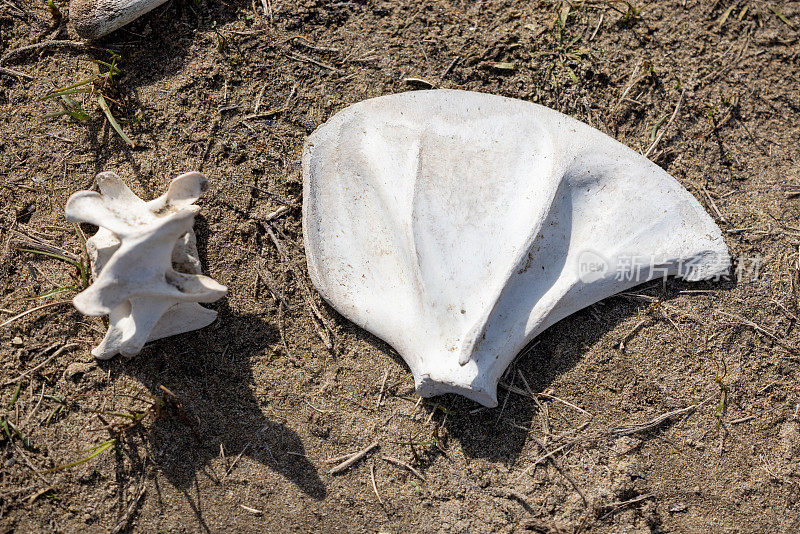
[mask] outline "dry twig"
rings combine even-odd
[[[9,385],[18,381],[30,374],[45,366],[58,356],[68,349],[79,346],[79,343],[72,343],[63,346],[44,361],[33,368],[23,373],[17,377],[4,383],[3,386]],[[50,346],[39,354],[44,354],[58,345],[57,343]]]
[[[426,481],[426,479],[419,471],[409,464],[400,460],[396,458],[387,456],[383,456],[382,459],[387,462],[404,468],[408,470],[416,476],[422,481]]]
[[[348,459],[341,463],[336,466],[330,470],[329,474],[333,475],[342,472],[346,470],[351,466],[364,457],[371,451],[379,446],[379,442],[375,441],[365,448],[358,452],[351,455]]]
[[[646,158],[650,156],[666,132],[670,127],[672,125],[678,114],[682,105],[686,91],[686,89],[684,88],[679,98],[678,102],[672,115],[665,127],[661,129],[658,135],[654,141],[648,149],[644,154]]]

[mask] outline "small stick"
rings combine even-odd
[[[586,497],[582,490],[567,472],[563,470],[555,458],[551,455],[547,458],[553,466],[564,478],[568,480],[573,487],[578,493],[582,499],[585,507],[588,508],[589,505]],[[529,436],[544,452],[549,454],[547,447],[536,438],[533,436]]]
[[[3,3],[16,11],[19,16],[26,17],[28,14],[16,5],[8,0],[0,0]]]
[[[382,405],[385,389],[386,383],[388,378],[389,370],[389,368],[387,367],[383,378],[377,402],[377,406],[378,408]]]
[[[632,338],[635,333],[650,319],[646,317],[638,322],[620,341],[617,346],[619,350],[625,350],[625,343]]]
[[[379,446],[379,442],[375,441],[369,445],[369,446],[354,454],[347,460],[338,465],[331,469],[329,474],[333,475],[344,471],[368,454],[371,451]]]
[[[231,472],[241,457],[247,450],[249,448],[250,444],[248,443],[234,460],[220,481],[222,483],[225,479]]]
[[[291,207],[295,205],[289,200],[283,197],[272,192],[258,187],[253,185],[249,185],[248,187],[253,190],[264,194],[272,198],[285,205]]]
[[[621,426],[613,429],[604,435],[610,437],[619,437],[631,435],[653,429],[670,419],[680,415],[688,415],[694,412],[714,398],[712,396],[697,404],[663,414],[642,424],[634,424]]]
[[[42,387],[38,401],[33,410],[27,415],[20,428],[24,428],[31,419],[38,411],[40,407],[43,400],[44,392],[45,388],[45,384],[43,382]]]
[[[273,212],[270,213],[263,218],[257,220],[264,222],[268,222],[278,218],[284,215],[290,211],[291,207],[283,205],[279,208]]]
[[[325,462],[330,463],[336,463],[351,458],[355,453],[348,453],[343,455],[331,458],[326,459]]]
[[[623,91],[620,97],[608,114],[610,117],[615,112],[618,107],[622,102],[633,87],[640,81],[646,78],[647,74],[639,78],[635,78],[641,67],[643,62],[641,61],[636,64],[636,65],[629,79],[632,80],[629,84]]]
[[[299,54],[296,55],[292,54],[287,54],[287,57],[299,61],[307,62],[332,71],[336,72],[340,71],[337,68],[309,57]]]
[[[318,335],[329,350],[333,350],[334,344],[331,335],[333,330],[324,319],[321,312],[314,302],[311,293],[306,284],[303,275],[290,259],[284,247],[278,239],[270,224],[263,225],[273,243],[281,256],[287,263],[292,273],[300,285],[302,295],[310,311],[311,318]]]
[[[602,520],[618,511],[623,508],[647,499],[655,498],[655,494],[645,494],[626,501],[617,502],[609,504],[603,507],[605,509],[610,509],[607,513],[598,519]]]
[[[732,424],[739,424],[747,422],[756,419],[757,416],[783,409],[790,407],[790,402],[786,402],[778,406],[773,408],[769,408],[741,418],[733,420],[728,423]]]
[[[741,322],[741,324],[749,327],[769,337],[779,345],[785,349],[793,353],[798,353],[798,349],[784,342],[773,333],[760,326],[753,322],[736,315],[721,311],[717,311],[718,314],[734,319]]]
[[[277,287],[277,283],[271,274],[263,263],[260,263],[257,267],[257,272],[261,280],[272,294],[275,299],[279,301],[279,305],[284,307],[289,311],[291,307],[286,297]]]
[[[375,478],[374,463],[370,465],[370,467],[371,481],[374,492],[381,506],[385,506],[380,495],[379,494],[377,487]]]
[[[0,74],[5,74],[11,76],[32,80],[34,79],[33,76],[28,75],[28,74],[5,67],[0,67]]]
[[[260,108],[262,100],[264,94],[268,84],[264,84],[257,96],[256,99],[253,110],[253,114],[257,114]]]
[[[302,399],[304,403],[305,403],[315,411],[322,414],[327,414],[332,412],[334,410],[323,410],[316,407],[307,400],[306,399]]]
[[[285,108],[274,108],[262,113],[254,113],[243,117],[242,120],[253,120],[267,118],[271,117],[283,112]]]
[[[527,380],[521,370],[517,368],[517,371],[530,397],[534,402],[538,408],[537,413],[538,414],[543,428],[542,429],[545,434],[550,434],[549,423],[544,407],[539,403],[538,398],[533,392]]]
[[[701,188],[709,202],[714,211],[718,217],[721,221],[727,223],[727,221],[720,211],[710,194],[705,187],[701,185]]]
[[[579,411],[591,417],[595,417],[591,413],[573,404],[558,397],[544,393],[536,393],[535,395],[541,398],[544,398],[556,401]],[[525,397],[530,396],[527,392],[515,386],[501,382],[497,385],[509,391]]]
[[[548,452],[542,456],[538,457],[534,462],[519,474],[515,479],[515,480],[530,472],[530,470],[534,469],[538,464],[547,459],[551,457],[564,449],[569,446],[580,441],[580,439],[576,439],[551,451]]]
[[[659,133],[655,140],[644,154],[644,157],[649,157],[666,132],[670,127],[679,113],[681,106],[683,102],[686,91],[686,89],[684,88],[679,98],[678,102],[672,115],[670,119],[666,125]]]
[[[411,465],[396,458],[387,456],[383,456],[382,459],[388,462],[407,469],[423,481],[426,481],[426,478],[417,470]]]
[[[79,346],[79,343],[72,343],[63,346],[44,361],[33,368],[23,373],[17,377],[4,383],[3,386],[9,385],[18,381],[48,364],[55,358],[61,354],[67,349]],[[56,343],[47,348],[39,354],[44,354],[58,345],[58,343]]]
[[[544,393],[537,394],[541,397],[553,400],[559,402],[563,404],[587,415],[591,417],[595,417],[591,413],[569,402],[555,396]]]
[[[589,39],[589,41],[595,40],[594,39],[600,28],[604,20],[604,17],[605,13],[601,13],[601,16],[597,25],[595,29]]]
[[[259,515],[263,513],[263,511],[250,507],[240,503],[240,507],[249,512],[256,515]]]
[[[444,78],[450,73],[460,60],[461,58],[460,56],[456,56],[450,63],[443,73],[441,77],[442,79]]]
[[[139,502],[140,502],[146,491],[146,479],[142,479],[141,486],[136,496],[131,502],[123,515],[117,523],[117,524],[111,532],[111,534],[117,534],[123,530],[127,526],[130,519]]]

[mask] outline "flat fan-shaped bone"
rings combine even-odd
[[[217,300],[226,294],[227,289],[210,278],[202,275],[192,226],[199,207],[193,205],[208,185],[206,179],[201,173],[188,173],[175,178],[165,194],[149,202],[145,202],[136,196],[115,173],[105,171],[96,177],[100,192],[80,191],[70,196],[65,209],[67,220],[74,222],[86,222],[99,226],[99,231],[86,242],[91,262],[94,283],[74,298],[73,303],[80,312],[92,316],[109,315],[109,326],[105,338],[92,352],[97,358],[108,359],[118,353],[128,356],[137,354],[146,342],[202,328],[213,322],[218,314],[197,304]]]
[[[168,0],[71,0],[69,9],[70,17],[76,31],[82,38],[90,40],[100,38],[131,22],[166,2]]]
[[[719,229],[689,192],[657,165],[593,128],[553,110],[527,102],[471,92],[436,90],[412,92],[367,100],[342,110],[308,138],[303,157],[304,185],[303,223],[308,265],[312,281],[325,299],[347,318],[393,345],[413,371],[418,393],[424,397],[449,392],[462,394],[487,406],[496,406],[496,384],[509,363],[530,340],[559,320],[606,297],[667,274],[697,281],[727,273],[731,261]]]

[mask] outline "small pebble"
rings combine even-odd
[[[680,502],[678,503],[674,503],[669,506],[668,511],[671,513],[675,513],[682,512],[686,511],[688,507],[685,503]]]

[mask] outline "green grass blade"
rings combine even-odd
[[[44,96],[37,100],[43,101],[62,96],[66,95],[82,93],[91,93],[92,89],[85,87],[77,87],[79,88],[68,89],[57,91]]]
[[[44,471],[45,474],[78,466],[91,460],[104,452],[116,444],[116,440],[112,439],[101,444],[94,448],[94,451],[86,457],[80,460]]]
[[[565,67],[570,78],[573,82],[573,83],[577,83],[579,82],[579,78],[578,77],[572,68],[568,66],[565,66]]]
[[[98,95],[98,103],[101,109],[104,113],[109,121],[109,122],[114,129],[125,142],[131,147],[135,147],[134,143],[122,130],[116,119],[113,116],[107,103],[105,99],[102,95]]]
[[[22,300],[36,300],[44,298],[57,294],[65,292],[74,291],[79,292],[80,288],[73,286],[63,286],[65,287],[60,287],[46,292],[39,295],[35,297],[29,297]]]
[[[650,141],[654,141],[656,137],[658,131],[663,123],[667,117],[665,114],[656,124],[655,124],[651,130],[650,135],[649,137]]]
[[[794,25],[789,20],[782,12],[773,7],[769,7],[775,14],[779,19],[789,26],[789,27],[794,29]]]
[[[25,248],[18,248],[17,250],[36,254],[54,258],[59,260],[70,264],[80,269],[80,263],[67,257],[56,254],[51,253],[37,250]]]
[[[731,13],[736,6],[735,4],[734,4],[727,8],[727,9],[721,16],[718,20],[717,23],[717,27],[721,29],[729,17]]]
[[[37,100],[41,101],[54,98],[63,94],[71,94],[75,92],[91,92],[91,89],[85,87],[85,86],[94,82],[98,78],[96,76],[89,78],[61,88],[59,88]]]
[[[21,380],[15,390],[9,405],[9,409],[11,409],[14,405],[18,399],[21,390],[22,384]]]
[[[71,116],[77,120],[84,121],[88,121],[92,119],[89,114],[85,112],[85,111],[78,102],[66,95],[61,95],[61,98],[65,103],[67,107],[66,111]]]
[[[46,114],[44,117],[46,119],[54,118],[66,115],[70,114],[69,113],[69,112],[65,110],[61,110],[63,111],[54,112]]]

